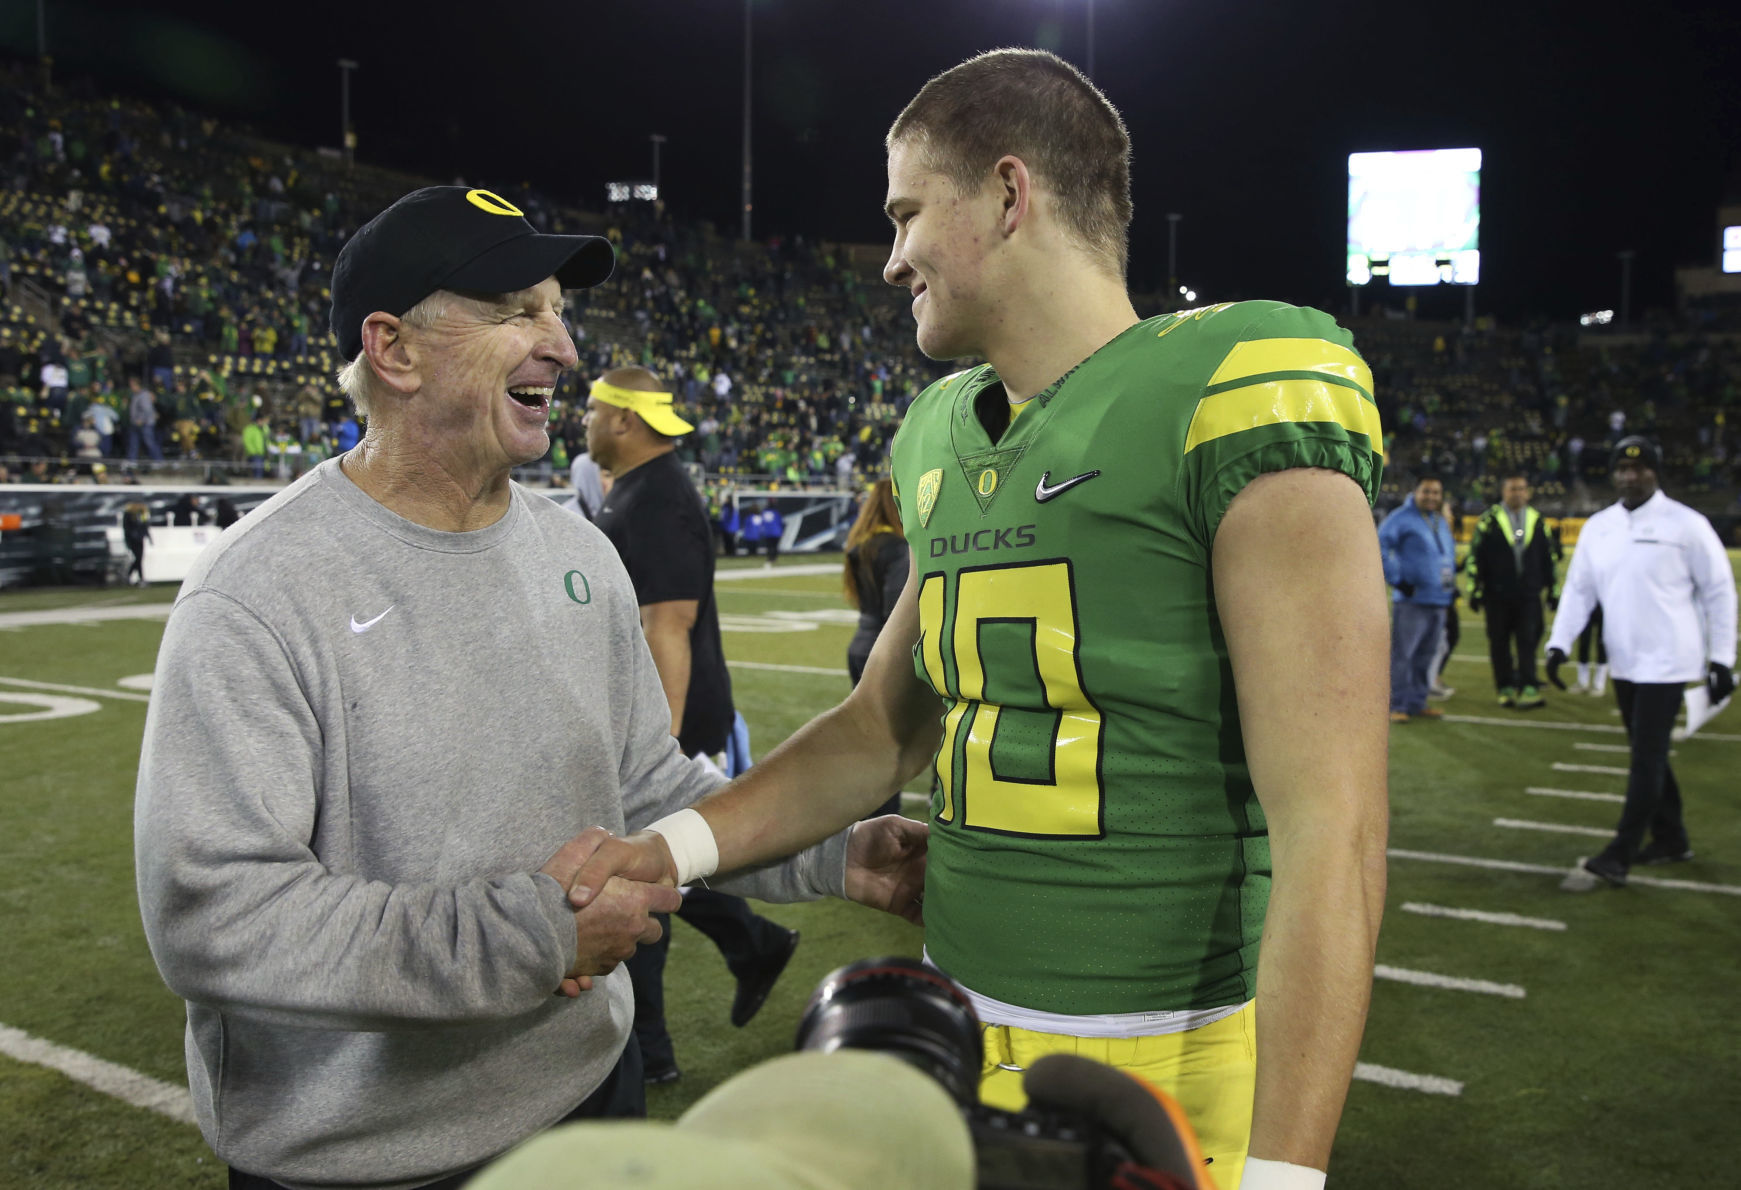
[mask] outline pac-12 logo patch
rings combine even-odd
[[[921,477],[916,492],[916,498],[921,529],[927,526],[938,496],[943,475],[942,469],[938,468],[927,472]]]

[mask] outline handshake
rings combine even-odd
[[[555,993],[573,998],[592,988],[594,978],[606,975],[634,954],[637,946],[657,942],[664,931],[655,915],[675,912],[683,903],[679,886],[695,876],[711,875],[711,864],[699,869],[687,850],[691,831],[706,833],[705,846],[713,845],[703,820],[685,832],[644,829],[620,838],[601,827],[591,827],[568,841],[538,870],[563,886],[574,916],[577,943],[575,961]],[[928,826],[899,815],[887,815],[854,824],[847,845],[846,898],[896,915],[921,925]],[[687,861],[680,864],[673,850]]]

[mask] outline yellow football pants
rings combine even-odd
[[[1256,1050],[1255,1005],[1247,1004],[1239,1013],[1212,1024],[1180,1033],[1130,1038],[1086,1038],[1037,1032],[1011,1026],[987,1026],[984,1031],[985,1059],[980,1088],[983,1103],[1014,1112],[1026,1106],[1021,1074],[1039,1058],[1050,1053],[1072,1053],[1126,1071],[1163,1090],[1179,1102],[1194,1129],[1214,1181],[1223,1190],[1237,1190],[1249,1144],[1255,1086]]]

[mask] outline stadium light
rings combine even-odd
[[[357,61],[341,58],[336,62],[341,72],[341,143],[347,167],[354,166],[355,137],[351,127],[350,112],[350,73],[358,67]]]
[[[1168,222],[1168,284],[1169,288],[1177,286],[1176,267],[1176,250],[1178,225],[1183,216],[1178,213],[1168,213],[1166,217]]]
[[[742,241],[747,242],[751,241],[752,185],[751,106],[752,23],[751,18],[752,0],[745,0],[744,7],[743,107],[742,116],[742,184],[741,193],[742,215]]]

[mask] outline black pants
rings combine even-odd
[[[779,554],[780,544],[780,537],[776,535],[765,539],[764,544],[767,560],[771,563],[776,562]]]
[[[644,1119],[646,1115],[642,1060],[635,1037],[631,1035],[617,1063],[601,1085],[557,1124],[596,1119]],[[231,1168],[229,1172],[229,1190],[286,1190],[279,1182]],[[458,1190],[480,1170],[481,1166],[424,1185],[420,1190]]]
[[[1485,607],[1486,629],[1490,647],[1490,658],[1496,689],[1515,688],[1537,685],[1536,653],[1542,635],[1543,613],[1540,594],[1491,600]],[[1511,654],[1515,643],[1516,658]]]
[[[1647,834],[1671,848],[1684,848],[1688,842],[1680,790],[1669,763],[1670,742],[1676,714],[1682,702],[1684,686],[1680,683],[1637,683],[1616,679],[1614,684],[1621,715],[1631,741],[1631,760],[1624,807],[1614,840],[1602,852],[1603,857],[1630,866]]]
[[[1598,605],[1593,611],[1584,631],[1578,636],[1575,647],[1575,659],[1581,665],[1589,662],[1593,644],[1595,655],[1595,662],[1600,665],[1607,664],[1607,654],[1603,637],[1603,611]]]
[[[754,913],[743,898],[692,885],[683,895],[683,904],[675,915],[707,936],[720,952],[734,978],[752,970],[761,957],[784,943],[786,929]],[[674,1051],[664,1016],[663,975],[669,946],[671,915],[660,915],[663,934],[659,942],[638,947],[634,956],[624,964],[630,973],[635,995],[634,1031],[646,1068],[655,1070],[675,1064]]]

